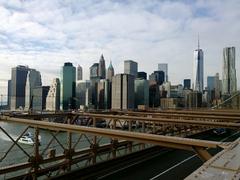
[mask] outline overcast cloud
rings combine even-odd
[[[131,59],[138,62],[140,71],[146,71],[148,74],[157,69],[157,63],[169,63],[169,80],[174,84],[182,83],[184,78],[192,78],[193,51],[197,46],[197,35],[200,34],[200,45],[204,52],[204,56],[205,82],[207,76],[222,72],[222,49],[227,46],[236,46],[236,64],[238,84],[239,87],[240,71],[239,55],[240,41],[240,0],[219,1],[215,0],[189,1],[134,0],[130,1],[117,0],[113,1],[87,0],[18,0],[0,0],[0,94],[6,94],[7,86],[7,81],[11,75],[11,68],[17,65],[27,65],[40,71],[41,72],[44,85],[49,85],[54,77],[59,77],[59,71],[64,62],[69,61],[75,65],[79,64],[83,67],[84,75],[84,79],[89,79],[89,68],[94,62],[98,62],[101,54],[103,53],[106,60],[106,66],[112,60],[116,73],[123,73],[123,61],[127,59]]]

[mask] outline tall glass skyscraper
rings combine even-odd
[[[200,49],[199,40],[198,43],[198,50],[197,48],[194,52],[194,56],[193,71],[193,90],[200,92],[203,92],[204,84],[204,66],[203,51],[204,50]]]
[[[223,68],[222,81],[223,83],[222,88],[223,94],[231,94],[237,90],[237,81],[236,77],[235,60],[235,47],[227,47],[223,49]]]
[[[99,63],[94,63],[90,68],[90,80],[95,80],[96,81],[100,79],[99,74]]]
[[[79,65],[78,64],[77,71],[77,81],[82,80],[82,67]]]
[[[25,109],[28,110],[30,108],[32,108],[31,105],[34,98],[38,98],[39,97],[34,97],[32,91],[33,93],[33,88],[36,87],[42,86],[41,76],[40,72],[34,69],[29,69],[27,76],[25,90]]]
[[[166,63],[159,63],[158,66],[158,71],[163,71],[164,73],[164,81],[167,82],[168,82],[168,64]]]
[[[134,76],[135,79],[137,77],[138,69],[138,63],[131,60],[125,60],[124,63],[124,73],[126,74],[130,74]]]
[[[25,104],[25,88],[27,76],[29,69],[27,66],[18,66],[13,68],[12,67],[11,80],[11,86],[10,93],[11,95],[10,100],[11,110],[15,110],[21,107],[22,108],[24,108]]]
[[[66,62],[62,68],[61,71],[60,75],[61,87],[61,92],[60,90],[61,95],[60,102],[60,106],[62,110],[75,109],[76,107],[75,99],[76,83],[76,68],[70,62]]]

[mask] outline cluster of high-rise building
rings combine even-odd
[[[184,79],[182,84],[172,85],[169,79],[168,72],[168,63],[159,63],[158,68],[151,73],[147,79],[147,72],[142,71],[138,71],[138,63],[132,60],[124,60],[124,73],[114,75],[114,69],[111,62],[106,70],[105,60],[103,55],[101,55],[99,62],[93,64],[90,68],[89,80],[83,80],[83,69],[79,64],[76,68],[71,62],[67,62],[61,67],[60,74],[60,78],[55,78],[50,86],[42,86],[41,75],[39,71],[30,68],[26,66],[19,66],[12,68],[11,80],[8,83],[8,105],[11,110],[19,109],[32,110],[52,110],[50,111],[77,109],[119,109],[123,110],[128,109],[164,108],[190,108],[206,106],[211,106],[225,100],[237,91],[237,82],[235,64],[235,47],[227,47],[223,49],[223,57],[222,80],[217,72],[215,76],[207,76],[207,87],[204,86],[204,54],[198,42],[198,47],[194,52],[192,85],[190,79]]]

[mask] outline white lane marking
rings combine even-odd
[[[150,179],[151,180],[153,180],[157,178],[171,170],[178,166],[191,159],[197,156],[197,154],[195,154],[191,156],[180,162],[176,164],[170,168],[157,175]]]
[[[139,164],[143,162],[147,161],[156,157],[167,152],[169,152],[169,150],[165,150],[161,152],[156,155],[152,156],[148,158],[146,158],[135,163],[133,163],[124,167],[118,169],[102,176],[96,179],[101,179],[113,174],[114,174],[120,171],[124,170],[128,168]]]
[[[222,142],[235,135],[239,133],[240,133],[238,130],[237,132],[221,140],[220,142]]]
[[[166,173],[180,165],[189,160],[195,157],[196,156],[198,155],[196,154],[193,155],[178,163],[166,170],[155,176],[150,179],[150,180],[154,180],[161,176],[162,175]],[[221,140],[220,142],[222,142],[235,135],[239,133],[240,133],[238,130],[237,132]]]

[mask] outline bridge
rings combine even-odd
[[[217,110],[203,111],[183,111],[174,110],[156,112],[152,111],[146,112],[119,111],[99,112],[93,112],[89,113],[83,112],[54,113],[34,114],[3,113],[0,118],[0,123],[15,124],[19,124],[22,130],[17,133],[17,137],[13,137],[12,133],[5,127],[1,124],[1,133],[11,141],[11,145],[1,154],[0,159],[1,166],[0,171],[0,177],[5,178],[16,178],[21,179],[25,177],[29,177],[36,179],[39,177],[53,177],[61,175],[76,169],[87,167],[114,159],[129,154],[156,146],[178,149],[195,152],[203,162],[207,163],[214,158],[207,150],[211,148],[221,148],[224,155],[232,147],[238,146],[237,142],[219,142],[188,138],[190,135],[209,130],[213,128],[227,128],[240,130],[240,111]],[[33,147],[27,149],[19,143],[20,138],[28,131],[34,132],[34,139],[35,143]],[[16,162],[10,162],[11,158],[16,150],[22,153],[23,158]],[[41,134],[48,134],[47,142],[41,143],[39,138]],[[234,176],[239,171],[235,171]],[[81,125],[82,121],[86,124]],[[219,167],[218,171],[222,170]],[[54,122],[48,122],[49,120]]]

